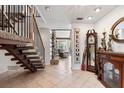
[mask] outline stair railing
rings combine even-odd
[[[42,39],[40,34],[39,29],[37,25],[36,18],[35,20],[36,15],[36,11],[35,7],[27,5],[3,5],[1,6],[0,7],[0,31],[2,31],[11,34],[9,35],[13,34],[19,36],[21,38],[27,39],[31,39],[34,46],[35,47],[38,49],[40,55],[43,57],[43,58],[45,62],[45,50]]]
[[[30,35],[31,32],[30,32],[32,28],[31,23],[32,25],[31,21],[31,17],[32,13],[31,7],[27,5],[2,5],[0,8],[0,29],[5,32],[12,34],[15,34],[21,37],[29,39],[33,39],[32,38]]]
[[[38,51],[40,56],[43,58],[45,64],[45,49],[42,39],[39,29],[37,23],[36,18],[37,14],[36,16],[36,9],[35,12],[33,15],[33,24],[34,38],[34,47],[36,47],[37,51]],[[34,9],[35,9],[35,8],[34,7]]]

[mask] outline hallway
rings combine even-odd
[[[21,72],[20,70],[14,71],[9,71],[5,73],[1,74],[0,75],[0,87],[15,88],[15,87],[24,88],[104,88],[104,87],[97,79],[96,75],[94,75],[94,73],[87,72],[85,71],[81,71],[75,70],[71,71],[69,58],[65,59],[61,59],[59,64],[57,65],[48,65],[44,71],[38,71],[37,73],[33,73],[26,71],[22,70]]]

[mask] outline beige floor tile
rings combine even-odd
[[[97,76],[93,73],[85,71],[77,70],[71,70],[71,62],[68,58],[66,59],[61,59],[58,65],[50,65],[46,66],[45,70],[41,70],[36,73],[32,73],[28,71],[21,70],[15,71],[10,71],[0,74],[0,87],[3,88],[21,88],[104,88],[104,86],[97,80]]]

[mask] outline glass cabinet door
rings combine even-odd
[[[88,66],[90,66],[94,67],[95,65],[95,46],[93,45],[89,45],[88,60]]]
[[[109,62],[106,62],[104,65],[104,69],[103,67],[104,71],[104,82],[106,82],[109,86],[114,88],[119,87],[120,87],[119,82],[120,79],[120,75],[119,70],[115,68],[113,64]]]

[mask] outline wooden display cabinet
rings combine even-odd
[[[102,83],[104,85],[107,87],[114,88],[124,88],[124,53],[110,52],[105,51],[103,52],[104,51],[100,52],[101,51],[97,52],[97,62],[98,74],[97,72],[98,78]]]

